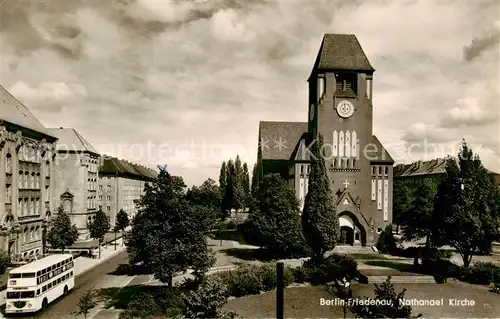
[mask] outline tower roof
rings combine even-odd
[[[56,149],[59,151],[81,152],[85,152],[92,153],[96,155],[100,155],[91,144],[81,135],[73,128],[61,128],[53,128],[47,129],[50,133],[58,138]]]
[[[373,73],[375,70],[371,65],[362,48],[355,35],[351,34],[325,34],[322,41],[313,69],[313,73],[316,70],[344,70],[357,71],[369,73]]]

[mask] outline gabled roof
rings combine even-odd
[[[371,144],[375,147],[375,151],[372,153],[366,154],[370,157],[370,161],[374,163],[379,163],[394,164],[394,160],[393,159],[388,152],[375,135],[372,135],[372,139]]]
[[[363,72],[372,73],[376,70],[371,65],[355,35],[351,34],[325,34],[322,41],[314,66],[313,71],[318,70],[349,70]]]
[[[259,148],[261,152],[263,160],[290,160],[293,152],[295,149],[302,135],[308,131],[308,122],[285,122],[261,121],[259,124]]]
[[[91,144],[80,134],[76,130],[72,128],[51,128],[47,130],[59,139],[57,143],[56,150],[62,152],[66,151],[81,152],[85,152],[92,153],[98,155],[100,155]]]
[[[101,156],[101,165],[99,169],[99,174],[105,175],[108,174],[121,174],[135,176],[140,178],[153,179],[159,176],[157,172],[149,168],[133,163],[120,159],[113,157],[105,156]]]
[[[394,177],[398,177],[419,176],[437,174],[442,174],[446,172],[446,158],[437,158],[432,160],[426,161],[418,161],[408,164],[399,164],[394,166]],[[500,174],[487,170],[491,175],[493,175],[498,184],[500,184]],[[458,163],[458,159],[456,157],[452,157],[454,158]]]
[[[44,126],[30,111],[30,110],[12,95],[2,86],[0,84],[0,120],[41,133],[53,137],[47,130]]]

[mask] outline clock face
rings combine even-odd
[[[309,114],[311,122],[314,118],[314,105],[311,105],[310,110],[310,114]]]
[[[344,118],[348,118],[353,115],[354,111],[354,106],[351,101],[345,100],[341,100],[337,105],[337,112],[340,117]]]

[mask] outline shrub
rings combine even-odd
[[[276,265],[273,263],[269,263],[261,266],[251,265],[243,265],[234,270],[217,273],[213,275],[222,284],[227,287],[227,296],[240,297],[253,294],[258,294],[263,291],[269,291],[276,288]],[[286,287],[293,282],[293,274],[291,268],[285,266],[284,271],[284,283]]]
[[[185,305],[183,313],[185,318],[219,318],[223,316],[222,309],[223,305],[227,302],[227,287],[220,282],[213,279],[214,278],[210,278],[203,281],[197,289],[186,292],[182,294]]]
[[[395,240],[392,230],[393,229],[392,225],[387,225],[386,227],[379,236],[376,246],[379,251],[385,253],[393,254],[398,251],[396,238]]]
[[[473,284],[477,284],[488,285],[492,283],[500,282],[500,266],[490,262],[477,262],[468,269],[464,269],[463,280]]]
[[[359,278],[360,273],[357,269],[357,262],[353,259],[347,256],[333,254],[323,260],[318,264],[317,262],[309,260],[304,265],[306,276],[314,286],[324,284],[344,278],[348,280],[353,280]]]
[[[293,278],[293,282],[298,283],[304,283],[309,281],[309,279],[307,275],[306,268],[303,266],[299,266],[301,267],[292,268],[291,270]]]

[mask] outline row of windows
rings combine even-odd
[[[378,166],[378,170],[377,169],[377,167],[373,166],[372,169],[372,175],[377,175],[377,171],[378,172],[378,175],[388,175],[389,173],[389,168],[390,167],[386,166],[383,168],[382,166]]]
[[[34,147],[25,146],[21,146],[20,150],[19,151],[19,160],[24,161],[35,162],[39,163],[42,159],[41,151],[39,149],[35,149]]]
[[[107,201],[110,201],[111,200],[111,196],[109,195],[107,195],[106,198]],[[102,201],[103,200],[103,196],[101,194],[99,197],[99,201]]]
[[[73,268],[74,266],[73,262],[68,262],[58,268],[45,273],[46,274],[40,274],[38,278],[37,279],[37,284],[39,284],[43,283],[52,278],[57,276],[66,271]]]
[[[53,281],[42,287],[41,291],[44,293],[48,290],[67,280],[74,275],[72,270],[71,272],[63,276],[58,278]],[[36,295],[38,295],[40,294],[40,290],[39,289],[36,291]]]
[[[93,209],[97,208],[97,201],[95,196],[91,197],[87,197],[87,206],[89,209]]]
[[[27,198],[22,198],[18,199],[18,214],[22,216],[23,215],[38,215],[41,213],[42,205],[40,198],[31,198],[31,201]]]
[[[41,184],[41,179],[40,172],[34,172],[30,173],[26,171],[19,171],[18,183],[18,187],[22,189],[39,189]]]
[[[109,184],[105,186],[107,187],[106,188],[108,191],[111,190],[111,185]],[[99,190],[102,191],[103,189],[103,185],[99,185]]]

